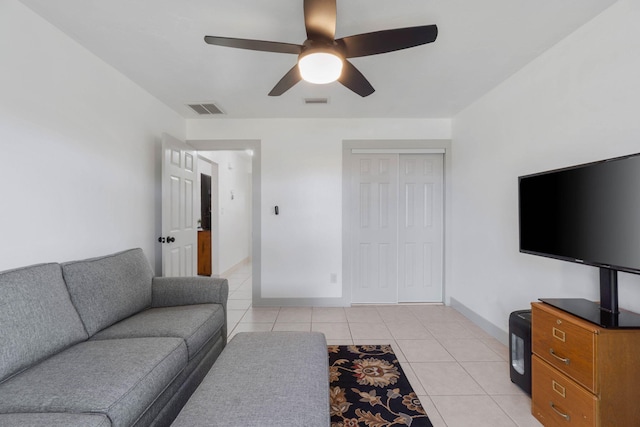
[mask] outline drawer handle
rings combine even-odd
[[[568,358],[564,358],[557,355],[555,353],[552,347],[550,350],[550,354],[555,358],[564,363],[567,365],[571,364],[570,363],[570,359]]]
[[[560,416],[566,421],[570,421],[570,417],[569,415],[562,412],[556,408],[553,402],[550,402],[550,406],[552,410]]]

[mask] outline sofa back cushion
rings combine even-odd
[[[146,308],[151,306],[151,286],[153,274],[149,263],[141,249],[133,249],[102,257],[70,262],[62,264],[63,275],[73,302],[90,336],[103,329]]]
[[[19,269],[0,272],[0,382],[45,358],[89,337],[71,301],[63,279],[60,265],[51,263],[27,267]]]

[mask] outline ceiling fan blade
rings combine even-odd
[[[373,87],[360,71],[352,64],[345,59],[341,75],[338,81],[346,87],[361,96],[364,97],[371,95],[375,90]]]
[[[335,33],[337,14],[336,0],[304,0],[304,11],[305,25],[308,39],[313,40],[325,40],[331,42],[335,39]]]
[[[421,26],[386,30],[362,34],[345,37],[336,41],[342,48],[346,58],[360,57],[379,54],[413,47],[433,42],[436,40],[438,33],[437,25]]]
[[[285,75],[268,94],[270,96],[280,96],[296,84],[301,80],[302,80],[297,63],[292,69],[288,71]]]
[[[302,46],[300,45],[286,43],[266,41],[225,37],[211,36],[205,36],[204,41],[209,44],[228,47],[245,49],[259,51],[296,54],[300,54],[302,50]]]

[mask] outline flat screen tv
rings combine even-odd
[[[544,172],[519,177],[519,238],[520,252],[594,266],[600,268],[600,302],[595,311],[587,306],[586,300],[573,299],[559,300],[542,300],[585,318],[596,316],[603,326],[640,327],[640,319],[627,319],[628,315],[619,313],[618,304],[617,271],[640,274],[640,154],[626,156]],[[575,313],[585,310],[594,312],[589,314]]]

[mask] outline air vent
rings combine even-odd
[[[189,107],[194,110],[197,114],[202,115],[212,115],[225,114],[222,110],[213,103],[201,103],[197,104],[188,104]]]
[[[328,104],[328,98],[305,98],[304,101],[305,104],[310,105]]]

